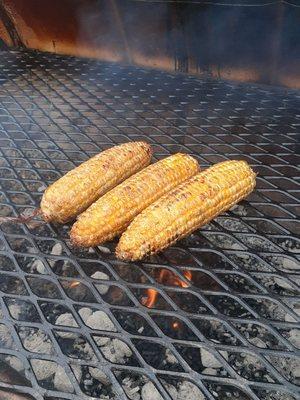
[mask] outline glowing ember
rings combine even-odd
[[[70,283],[69,287],[71,288],[78,287],[76,286],[80,285],[80,281],[72,281],[74,282]]]
[[[172,325],[172,326],[174,329],[178,329],[180,325],[179,322],[174,322]]]
[[[162,269],[159,274],[157,281],[165,285],[173,286],[177,286],[185,288],[189,286],[189,284],[183,281],[176,275],[172,272],[166,269]],[[158,291],[154,289],[150,288],[151,289],[147,289],[147,296],[143,303],[146,307],[151,308],[155,305],[156,300],[158,293]],[[182,272],[186,279],[190,281],[192,277],[192,275],[191,271],[187,270],[186,270]],[[175,322],[174,324],[179,324]],[[175,329],[177,328],[176,326]]]

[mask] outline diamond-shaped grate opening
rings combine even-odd
[[[247,160],[258,173],[258,188],[246,200],[163,253],[137,264],[128,264],[117,261],[114,256],[114,242],[92,249],[77,249],[72,247],[68,238],[69,225],[63,226],[42,224],[37,220],[22,225],[0,224],[0,397],[22,399],[119,399],[142,400],[172,399],[181,400],[226,399],[296,400],[299,396],[300,301],[299,236],[299,156],[296,152],[300,123],[300,102],[299,91],[248,84],[239,84],[167,73],[35,52],[2,51],[0,63],[0,216],[8,216],[35,209],[45,187],[76,165],[102,150],[121,142],[144,139],[152,144],[157,160],[179,150],[193,154],[203,167],[222,160],[236,158]]]

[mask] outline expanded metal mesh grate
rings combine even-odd
[[[86,398],[148,400],[171,399],[181,400],[230,399],[290,400],[299,398],[300,367],[299,356],[300,339],[299,320],[300,309],[299,228],[299,174],[296,150],[300,119],[300,101],[299,92],[284,89],[195,78],[53,55],[25,52],[0,52],[0,86],[1,216],[16,215],[38,205],[44,188],[67,171],[100,150],[128,140],[146,139],[153,145],[157,159],[178,151],[195,154],[203,167],[230,158],[246,159],[259,174],[257,190],[245,201],[175,246],[143,263],[129,264],[118,262],[113,255],[114,244],[84,251],[72,248],[68,239],[69,226],[47,225],[37,221],[21,225],[2,223],[0,227],[0,302],[0,397],[14,399],[82,399]]]

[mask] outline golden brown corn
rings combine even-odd
[[[146,256],[158,252],[202,226],[221,213],[247,196],[254,189],[256,175],[246,162],[233,160],[217,164],[193,177],[162,197],[137,216],[122,235],[116,250],[117,257],[124,260],[139,260]]]
[[[95,246],[114,237],[123,232],[136,215],[164,194],[176,186],[197,173],[199,169],[197,161],[189,155],[178,153],[155,163],[149,166],[128,179],[104,195],[79,216],[71,231],[71,239],[74,244],[86,247]]]
[[[41,205],[41,209],[44,220],[48,222],[55,222],[64,223],[73,219],[88,207],[102,195],[127,178],[149,164],[151,159],[152,153],[150,145],[144,142],[129,142],[108,149],[98,154],[80,165],[69,172],[46,189],[42,198]]]

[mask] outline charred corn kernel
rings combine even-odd
[[[48,222],[55,222],[64,223],[73,219],[92,204],[95,200],[118,184],[150,163],[152,152],[150,145],[144,142],[129,142],[108,149],[98,154],[80,165],[69,172],[46,189],[42,198],[41,205],[41,209],[44,220]]]
[[[171,191],[152,204],[136,217],[121,237],[116,250],[117,257],[124,260],[139,260],[146,256],[153,254],[163,249],[197,229],[244,198],[254,189],[256,181],[256,175],[246,162],[233,160],[219,163],[196,175]]]
[[[74,244],[85,247],[94,246],[111,239],[125,230],[134,217],[153,202],[176,186],[197,173],[199,169],[197,161],[189,155],[179,153],[159,161],[149,166],[128,179],[104,195],[79,216],[71,231],[71,239]]]

